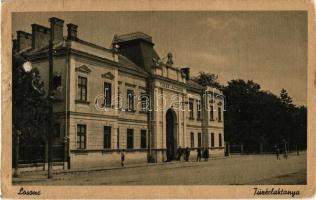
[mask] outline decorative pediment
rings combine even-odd
[[[75,71],[84,73],[88,73],[87,74],[91,72],[91,71],[86,65],[82,65],[78,67],[75,69]]]
[[[105,73],[101,75],[103,79],[104,78],[112,80],[116,77],[110,72],[106,72],[108,73]]]

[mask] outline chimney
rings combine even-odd
[[[186,67],[188,68],[181,68],[181,72],[184,73],[186,80],[189,80],[190,78],[190,68]]]
[[[61,42],[63,39],[63,30],[64,20],[59,19],[55,17],[51,17],[53,18],[49,18],[50,26],[52,37],[53,42],[56,43]]]
[[[78,26],[74,24],[69,23],[68,25],[67,23],[67,33],[68,31],[67,39],[74,40],[78,39],[77,38],[77,30]]]
[[[48,44],[50,36],[50,29],[46,27],[36,24],[32,24],[32,48],[34,49],[38,49],[42,48],[46,46],[48,46]]]
[[[32,47],[32,34],[22,31],[17,31],[17,39],[14,46],[16,46],[13,48],[17,49],[18,52]]]

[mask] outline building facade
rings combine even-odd
[[[174,65],[171,52],[164,58],[160,57],[154,48],[152,37],[140,32],[123,35],[115,35],[110,49],[81,40],[77,35],[78,27],[73,24],[67,24],[67,37],[63,36],[64,21],[57,18],[49,18],[50,28],[36,24],[32,24],[32,33],[18,31],[13,50],[19,54],[23,54],[40,73],[46,89],[48,81],[48,41],[52,37],[54,45],[53,57],[54,75],[53,80],[55,87],[54,115],[55,133],[54,143],[65,143],[65,159],[68,169],[117,165],[120,161],[120,150],[126,150],[126,163],[148,162],[161,162],[175,159],[178,148],[190,147],[193,158],[198,147],[207,147],[210,151],[210,156],[224,156],[224,125],[223,121],[224,97],[220,91],[210,87],[200,85],[190,78],[190,68],[180,68]]]

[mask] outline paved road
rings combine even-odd
[[[75,172],[63,174],[55,174],[53,180],[48,180],[43,176],[31,174],[22,174],[22,178],[16,180],[15,184],[46,185],[189,185],[227,185],[248,184],[252,185],[259,184],[306,184],[306,154],[302,153],[298,156],[294,155],[290,155],[288,159],[276,160],[275,156],[271,155],[254,155],[232,156],[228,158],[219,158],[211,160],[207,162],[174,162],[148,166],[126,168],[84,172]]]

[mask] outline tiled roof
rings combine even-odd
[[[144,75],[148,75],[148,74],[145,70],[134,63],[124,56],[120,54],[118,56],[118,60],[121,65],[125,68],[132,70],[136,72]]]

